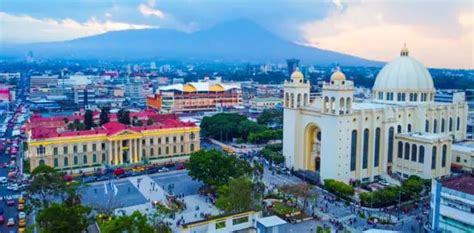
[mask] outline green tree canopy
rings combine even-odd
[[[110,108],[108,107],[102,107],[101,110],[99,118],[100,118],[100,125],[103,125],[109,122],[110,121],[109,116]]]
[[[216,206],[220,209],[228,213],[239,212],[246,210],[252,209],[256,208],[259,202],[263,192],[254,192],[257,190],[261,190],[256,186],[260,185],[258,183],[254,183],[248,178],[243,176],[238,178],[231,178],[228,184],[223,185],[219,187],[218,192],[218,197],[216,202]]]
[[[348,185],[343,182],[331,179],[325,179],[324,182],[324,186],[326,190],[330,192],[340,196],[347,197],[354,195],[354,190],[352,186]]]
[[[146,216],[137,211],[136,211],[131,214],[132,215],[116,217],[109,221],[103,223],[101,229],[103,233],[114,233],[118,232],[123,233],[159,233],[151,224],[149,224]]]
[[[118,122],[126,125],[130,125],[131,124],[130,113],[129,111],[124,109],[120,109],[117,113],[117,118]]]
[[[414,198],[418,198],[423,190],[424,186],[424,180],[417,176],[413,175],[406,180],[402,182],[402,186],[401,187],[404,193],[410,197]]]
[[[245,161],[232,156],[228,156],[217,150],[201,150],[192,154],[191,155],[187,167],[189,170],[189,175],[195,179],[202,181],[206,185],[218,187],[222,185],[227,184],[230,178],[236,178],[245,175],[251,175],[253,170],[249,164]]]
[[[262,114],[257,118],[257,123],[260,124],[264,125],[273,124],[271,123],[282,125],[283,123],[283,112],[282,110],[272,109],[266,109],[268,110],[264,110]]]
[[[85,129],[89,130],[93,127],[95,126],[93,119],[93,114],[92,110],[86,110],[84,117],[84,121]]]
[[[52,203],[51,206],[41,210],[38,215],[36,219],[41,233],[56,233],[60,232],[77,233],[82,233],[87,227],[90,223],[88,216],[91,210],[90,208],[86,207],[80,205],[68,206],[64,203],[60,204],[56,203]]]

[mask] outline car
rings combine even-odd
[[[7,190],[16,191],[18,191],[18,185],[16,184],[11,184],[13,185],[7,186]]]
[[[15,204],[15,200],[14,200],[10,198],[8,199],[7,200],[7,205],[9,206],[13,206]]]
[[[0,177],[0,183],[4,184],[8,183],[8,178],[6,177]]]
[[[18,209],[20,211],[24,210],[24,204],[18,204],[17,210]]]
[[[83,183],[89,183],[94,182],[98,179],[96,177],[92,176],[87,176],[89,177],[84,177],[82,180]]]
[[[169,169],[165,167],[163,167],[159,169],[158,172],[161,172],[159,173],[164,172],[170,171],[169,170]]]
[[[20,219],[19,222],[18,226],[19,224],[19,227],[26,227],[26,220],[24,219]]]
[[[7,226],[10,227],[16,226],[15,225],[15,223],[14,218],[9,218],[7,222]]]
[[[18,216],[20,220],[21,219],[26,219],[26,213],[24,212],[19,212]]]

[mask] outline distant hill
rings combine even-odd
[[[22,56],[31,50],[37,57],[46,58],[97,59],[122,59],[126,60],[150,58],[183,59],[223,60],[236,61],[282,61],[288,58],[298,58],[306,62],[323,65],[333,64],[337,63],[341,65],[379,66],[383,63],[332,51],[300,45],[283,39],[275,35],[251,21],[247,20],[235,20],[222,23],[210,28],[192,33],[188,33],[167,29],[148,29],[116,31],[67,41],[4,46],[5,54],[10,55]]]

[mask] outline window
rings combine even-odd
[[[415,101],[416,103],[417,99],[417,93],[414,93],[414,96],[413,101]]]
[[[378,95],[378,99],[383,100],[383,92],[379,92]]]
[[[173,136],[173,141],[175,144],[177,140],[176,136]]]
[[[154,148],[150,148],[150,157],[153,157],[154,155]]]
[[[357,130],[353,130],[352,132],[351,141],[351,152],[350,169],[351,171],[355,171],[356,167],[356,163],[357,149]]]
[[[96,154],[93,154],[93,163],[96,163],[97,162],[97,158]]]
[[[410,124],[408,124],[407,129],[408,132],[411,132],[412,130],[412,125]]]
[[[87,144],[86,144],[84,145],[83,146],[83,150],[81,151],[86,152],[87,150]]]
[[[176,154],[177,153],[177,149],[175,144],[173,147],[173,154]]]
[[[169,142],[169,138],[167,136],[165,139],[166,144],[170,143]]]
[[[456,162],[459,163],[460,163],[460,157],[458,155],[456,158]]]
[[[105,162],[106,160],[106,155],[104,152],[102,155],[102,162]]]
[[[165,149],[166,156],[167,155],[169,155],[169,149],[168,145]]]
[[[233,219],[233,225],[236,225],[248,222],[249,221],[249,217],[247,216],[243,217]]]
[[[42,166],[40,165],[45,165],[45,161],[42,159],[40,160],[39,161],[39,165]]]
[[[442,152],[442,163],[441,165],[443,168],[446,167],[446,163],[447,151],[447,145],[443,145]]]
[[[55,147],[53,149],[53,155],[58,155],[58,149],[59,148]]]
[[[95,144],[92,144],[92,150],[95,151],[96,151],[97,147],[97,144],[93,143]]]
[[[74,145],[73,148],[73,153],[77,153],[77,145]]]
[[[102,150],[105,150],[106,148],[106,147],[105,143],[102,143],[101,146]]]
[[[162,142],[161,137],[159,137],[158,140],[158,144],[161,144]]]
[[[87,164],[88,163],[87,160],[87,155],[83,155],[83,164]]]
[[[433,133],[437,133],[437,121],[435,118],[433,125]]]
[[[397,96],[397,101],[401,101],[401,93],[398,93]]]
[[[404,93],[402,93],[402,101],[405,101],[406,97],[406,94]]]
[[[65,146],[63,148],[63,154],[68,154],[68,148],[69,147]]]
[[[375,143],[374,160],[374,167],[378,167],[379,166],[380,144],[380,128],[378,128],[376,129],[375,138]]]
[[[78,164],[78,160],[77,156],[74,156],[74,165],[77,165]]]
[[[194,152],[194,144],[191,144],[190,147],[190,151],[193,152]]]
[[[162,153],[161,147],[159,147],[158,150],[158,155],[161,155]]]
[[[221,229],[226,227],[226,222],[224,221],[220,221],[222,222],[216,222],[215,230],[216,229]]]
[[[452,129],[453,125],[453,120],[451,116],[449,119],[449,131],[452,132],[453,128]]]
[[[69,158],[65,157],[63,162],[64,164],[64,166],[68,166],[68,159]]]
[[[398,125],[397,128],[397,133],[401,133],[402,132],[402,128],[401,125]]]
[[[459,131],[460,129],[460,117],[457,117],[457,123],[456,130]]]
[[[184,140],[184,136],[180,136],[180,142],[183,142]]]
[[[445,131],[445,119],[443,119],[445,118],[441,119],[441,132],[444,133]]]
[[[154,142],[153,138],[150,138],[149,141],[150,145],[153,145],[154,143]]]
[[[425,122],[425,132],[429,132],[429,122],[427,119]]]
[[[424,146],[421,145],[419,148],[419,163],[423,164],[424,162],[425,149]]]
[[[412,92],[411,94],[410,92],[409,96],[409,100],[412,101],[413,101],[414,98],[412,97],[414,97]]]
[[[398,153],[398,158],[402,158],[403,152],[403,144],[402,142],[398,142],[398,151],[397,155]]]
[[[190,134],[190,139],[193,140],[195,139],[195,134],[193,133]]]
[[[365,129],[364,132],[363,152],[363,169],[366,169],[368,165],[368,161],[369,145],[369,129]]]
[[[394,136],[394,129],[395,128],[391,127],[389,129],[389,138],[388,149],[388,153],[387,158],[388,156],[388,161],[390,164],[393,160],[393,152]]]
[[[436,168],[436,161],[437,147],[435,146],[433,146],[432,151],[432,157],[431,164],[431,168],[434,169]]]
[[[409,160],[410,154],[410,147],[409,143],[405,143],[405,151],[404,158],[405,160]]]
[[[413,144],[412,147],[412,154],[411,161],[412,161],[416,162],[417,160],[417,148],[416,144]]]
[[[58,167],[59,166],[58,162],[58,158],[54,158],[54,167]]]
[[[184,153],[184,145],[181,145],[180,148],[181,153]]]
[[[37,154],[40,154],[41,155],[45,153],[45,147],[43,145],[39,145],[41,146],[37,147]]]

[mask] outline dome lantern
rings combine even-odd
[[[345,74],[341,71],[339,67],[337,67],[335,72],[331,75],[330,79],[332,80],[330,81],[345,81],[346,79],[346,78]]]
[[[406,43],[405,43],[403,48],[401,50],[400,55],[403,56],[409,56],[409,51],[407,47],[406,48]]]
[[[292,73],[290,77],[292,81],[297,83],[300,82],[300,83],[303,82],[304,76],[302,72],[300,71],[299,70],[297,66],[295,70],[293,73]]]

